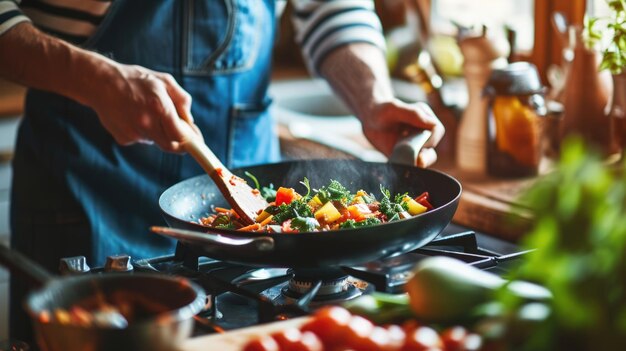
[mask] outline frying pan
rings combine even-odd
[[[429,192],[434,209],[410,218],[369,227],[322,232],[306,232],[294,234],[240,232],[235,230],[211,228],[199,224],[198,220],[208,214],[212,206],[227,207],[227,203],[209,177],[202,175],[188,179],[174,185],[161,194],[159,204],[168,226],[184,230],[174,231],[164,234],[175,238],[202,255],[224,261],[262,267],[266,266],[300,268],[322,268],[332,266],[354,265],[411,251],[430,242],[449,224],[456,210],[461,192],[461,184],[452,177],[437,171],[410,166],[384,163],[373,163],[356,160],[306,160],[263,165],[233,170],[235,174],[245,178],[244,171],[248,171],[257,177],[261,185],[268,185],[292,187],[301,193],[307,191],[299,183],[304,177],[308,178],[313,189],[325,185],[332,179],[339,181],[352,192],[361,189],[374,193],[379,199],[381,183],[393,193],[406,193],[415,197],[425,191]]]
[[[7,266],[12,274],[19,274],[37,288],[28,297],[24,305],[31,318],[38,343],[42,350],[50,351],[109,350],[124,351],[151,350],[172,351],[191,334],[195,316],[205,305],[205,294],[199,286],[183,278],[166,276],[158,274],[131,274],[127,273],[89,274],[74,276],[54,277],[38,265],[18,252],[0,244],[0,264]],[[55,322],[43,322],[40,317],[42,311],[53,311],[59,308],[67,311],[72,307],[99,294],[106,300],[115,293],[124,293],[134,297],[156,302],[164,309],[160,312],[155,312],[135,321],[130,321],[125,328],[113,323],[85,326]]]

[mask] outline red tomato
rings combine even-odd
[[[402,326],[402,328],[407,335],[415,331],[420,325],[417,321],[413,320],[407,320]]]
[[[365,318],[354,314],[351,318],[347,326],[346,332],[342,341],[342,345],[348,346],[349,348],[354,349],[359,351],[365,349],[361,348],[368,343],[370,335],[374,329],[374,326],[372,322]]]
[[[406,333],[404,329],[397,325],[390,325],[386,327],[389,337],[389,349],[394,351],[401,350],[405,342],[406,337]]]
[[[467,351],[476,351],[481,349],[483,345],[482,337],[481,336],[477,334],[472,333],[467,335],[466,336],[464,340],[462,350]]]
[[[273,338],[279,346],[279,350],[284,351],[323,351],[323,345],[316,335],[310,332],[302,332],[296,328],[290,328],[279,332],[272,334]]]
[[[323,351],[324,349],[322,342],[317,335],[311,332],[306,331],[302,333],[301,341],[301,345],[305,348],[301,349],[304,351]]]
[[[282,331],[271,334],[271,335],[279,346],[279,349],[283,351],[292,350],[296,344],[300,343],[302,334],[299,329],[295,328],[289,328]]]
[[[279,351],[281,350],[277,342],[270,336],[263,336],[252,340],[245,345],[243,351]]]
[[[282,204],[288,204],[292,202],[295,198],[296,197],[296,193],[294,189],[293,188],[289,188],[279,187],[276,194],[276,198],[275,200],[276,206],[278,206]]]
[[[321,309],[316,312],[311,320],[301,327],[301,331],[309,331],[317,335],[324,345],[328,347],[339,345],[347,328],[348,324],[352,317],[351,313],[345,308],[337,306],[329,306]]]
[[[415,329],[412,333],[408,333],[404,344],[403,351],[424,351],[428,350],[430,351],[439,350],[443,350],[443,345],[442,341],[437,332],[433,329],[429,327],[422,326]]]
[[[441,334],[441,338],[444,345],[446,351],[459,351],[464,350],[464,341],[468,334],[467,330],[464,327],[458,326],[452,327],[445,330]]]

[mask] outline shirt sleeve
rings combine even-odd
[[[17,24],[26,21],[31,21],[20,10],[18,6],[16,1],[10,0],[0,0],[0,35],[4,34],[4,33]]]
[[[296,30],[296,40],[300,45],[309,69],[312,73],[317,74],[320,64],[329,53],[340,46],[358,42],[369,43],[385,51],[385,42],[380,21],[374,10],[374,2],[370,0],[291,0],[294,8],[292,19]]]

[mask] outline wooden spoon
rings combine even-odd
[[[181,147],[191,155],[202,167],[209,176],[215,183],[225,198],[244,223],[249,225],[254,223],[257,216],[260,212],[268,206],[267,201],[261,196],[259,191],[250,187],[246,181],[230,172],[204,142],[201,136],[195,132],[189,124],[185,123],[180,123],[184,126],[185,136],[185,140],[181,143]]]

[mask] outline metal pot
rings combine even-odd
[[[37,341],[42,350],[51,351],[94,350],[173,350],[192,333],[195,315],[205,307],[205,294],[202,288],[186,279],[156,274],[117,273],[93,274],[55,278],[35,263],[19,253],[0,244],[0,263],[8,267],[12,274],[20,274],[40,287],[29,295],[25,302],[25,307],[32,320]],[[109,304],[111,295],[123,293],[133,297],[157,302],[163,308],[156,312],[144,315],[135,321],[129,321],[127,327],[67,324],[56,321],[45,322],[41,317],[43,311],[67,310],[99,293]]]

